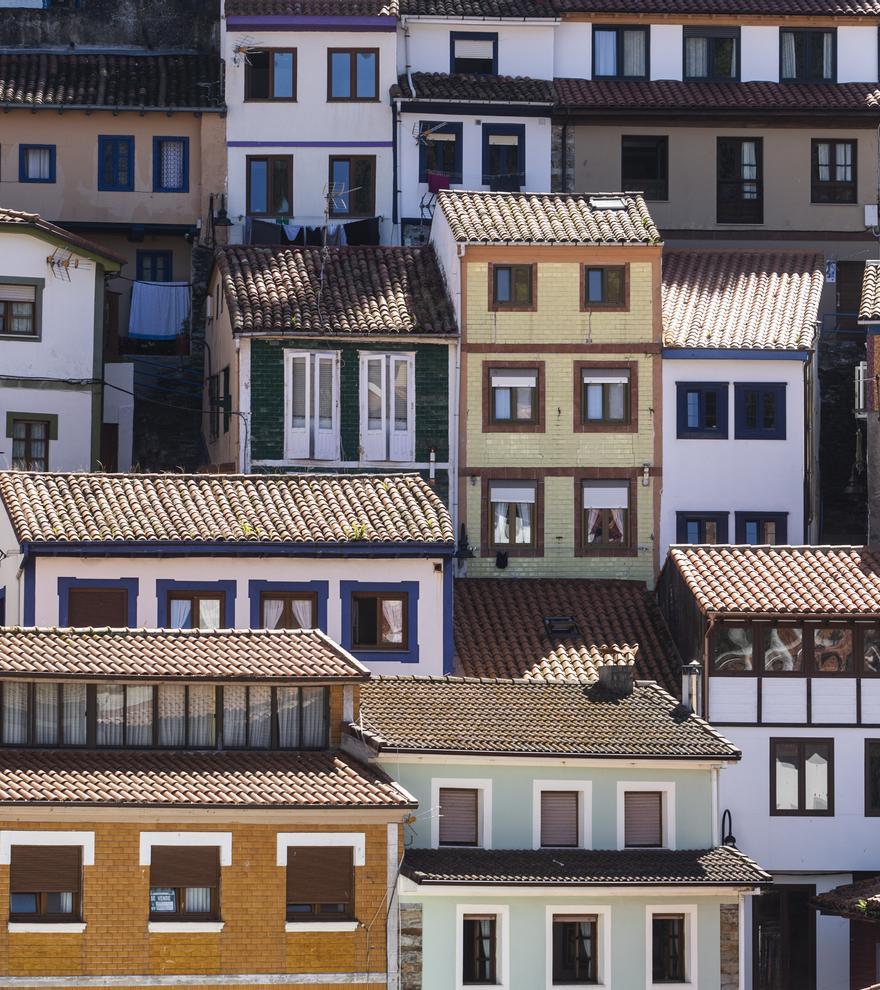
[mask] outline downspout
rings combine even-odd
[[[392,98],[392,153],[393,157],[392,164],[392,227],[398,229],[397,243],[402,245],[402,226],[399,222],[399,202],[400,192],[398,179],[399,171],[399,165],[398,161],[400,145],[399,136],[400,120],[399,115],[400,101]]]
[[[707,626],[704,633],[703,658],[703,666],[704,674],[702,687],[703,693],[703,704],[701,717],[707,721],[711,720],[711,714],[709,706],[709,686],[711,677],[710,656],[710,646],[712,634],[717,620],[716,616],[712,615],[709,619]]]
[[[562,160],[561,181],[561,187],[560,192],[564,194],[568,192],[567,146],[568,122],[567,120],[562,124],[561,141],[562,146],[561,149]]]
[[[415,99],[417,95],[412,79],[412,67],[410,59],[410,32],[408,18],[404,17],[403,20],[404,42],[405,68],[408,86],[411,98]]]
[[[813,440],[814,428],[813,418],[815,407],[814,394],[813,367],[816,351],[811,349],[809,359],[804,362],[804,410],[805,414],[804,457],[804,519],[802,539],[805,544],[811,543],[811,530],[813,519],[813,490],[816,483],[814,476]],[[817,323],[816,331],[818,340],[819,328]],[[788,540],[791,542],[791,533]]]
[[[719,811],[720,785],[720,769],[716,767],[711,770],[712,778],[711,784],[712,790],[712,845],[716,848],[721,845]]]

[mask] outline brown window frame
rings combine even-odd
[[[360,652],[378,651],[383,652],[406,652],[410,649],[409,638],[409,610],[410,606],[409,595],[405,593],[373,592],[352,592],[351,597],[352,604],[350,621],[351,625],[351,649]],[[402,643],[385,643],[380,640],[373,644],[364,644],[357,641],[355,637],[355,600],[375,599],[377,614],[377,641],[379,631],[381,627],[381,603],[386,600],[399,601],[403,603],[402,628]]]
[[[770,807],[769,812],[771,817],[834,817],[835,776],[834,769],[834,739],[830,737],[804,737],[770,737],[769,742],[770,794]],[[828,746],[828,808],[823,810],[806,810],[805,789],[805,745],[815,746],[821,744]],[[776,749],[778,745],[796,745],[798,749],[798,809],[776,809]]]
[[[311,604],[313,625],[308,628],[317,628],[318,600],[317,594],[312,592],[283,592],[261,591],[259,597],[259,628],[267,628],[264,624],[264,601],[269,600],[281,600],[283,604],[282,619],[286,612],[292,617],[292,602],[307,600]],[[275,628],[293,629],[302,628],[297,626],[283,626]]]
[[[508,263],[500,264],[490,263],[488,267],[489,285],[489,308],[491,312],[537,312],[537,263]],[[518,269],[528,269],[529,298],[526,303],[518,303],[512,300],[508,302],[497,300],[497,273],[501,270],[510,270],[511,286],[511,291],[514,283],[514,271]]]
[[[865,766],[864,770],[865,784],[865,800],[864,813],[866,817],[880,817],[880,798],[877,805],[872,807],[870,799],[871,786],[869,769],[870,765],[870,750],[875,749],[877,754],[876,758],[880,763],[880,738],[866,738],[864,751],[865,755]]]
[[[28,339],[37,338],[39,334],[37,323],[37,307],[35,301],[5,299],[2,294],[2,287],[0,287],[0,306],[4,307],[0,312],[0,336],[16,339]],[[6,326],[7,319],[5,306],[21,305],[28,306],[30,311],[29,318],[31,329],[25,333],[14,332]],[[20,314],[13,318],[22,319]],[[13,319],[11,313],[9,319]]]
[[[504,472],[482,477],[481,494],[481,556],[493,556],[499,553],[505,553],[510,557],[544,557],[544,494],[543,475],[540,470],[517,469],[510,472]],[[495,544],[491,492],[492,484],[533,484],[536,491],[536,499],[533,504],[534,514],[532,527],[533,537],[531,544]]]
[[[811,203],[823,205],[845,205],[858,203],[858,143],[856,139],[829,139],[819,138],[811,140]],[[829,155],[832,159],[837,145],[849,145],[852,150],[852,179],[849,183],[833,180],[821,183],[819,176],[818,147],[824,143],[830,146]],[[846,198],[834,198],[834,194],[839,191],[846,193]],[[831,196],[821,196],[825,191]],[[835,168],[834,161],[828,167]]]
[[[264,54],[268,56],[268,63],[267,74],[269,95],[265,97],[253,96],[251,92],[251,72],[249,72],[250,64],[245,57],[244,83],[244,92],[243,103],[286,103],[297,102],[298,89],[297,85],[298,67],[298,52],[296,48],[278,47],[270,48],[262,48],[252,54]],[[273,96],[275,77],[275,61],[273,57],[277,54],[292,54],[292,96],[286,97]]]
[[[574,415],[573,428],[575,432],[592,433],[638,433],[638,404],[639,400],[638,377],[639,366],[637,361],[608,362],[604,361],[575,361],[573,365],[574,378],[573,403]],[[629,376],[625,406],[627,417],[623,420],[589,420],[585,417],[587,412],[586,387],[583,381],[584,372],[595,371],[616,371],[627,372]],[[607,400],[603,394],[603,405]]]
[[[349,173],[351,177],[354,163],[358,161],[370,161],[372,165],[372,180],[370,190],[369,209],[363,212],[350,210],[347,212],[335,211],[333,197],[329,196],[329,215],[333,217],[344,217],[353,218],[374,216],[375,212],[377,168],[375,155],[330,155],[328,163],[328,188],[332,188],[333,182],[333,164],[338,161],[347,161],[349,165]],[[349,205],[353,206],[350,190],[349,195]]]
[[[251,217],[264,217],[293,216],[294,212],[293,194],[294,178],[293,172],[294,164],[292,155],[247,155],[246,160],[246,214]],[[288,199],[290,208],[288,213],[280,213],[269,210],[270,201],[272,163],[276,161],[282,161],[287,163],[288,171],[288,181],[287,185]],[[252,209],[252,195],[251,164],[256,161],[265,161],[267,166],[267,212],[258,212]]]
[[[545,362],[483,361],[483,410],[482,429],[484,433],[491,432],[520,433],[545,431]],[[495,419],[494,389],[492,385],[493,372],[516,372],[535,372],[537,380],[533,401],[533,416],[529,419]]]
[[[327,48],[327,102],[336,103],[375,103],[380,101],[379,89],[380,81],[380,48],[361,48],[354,47],[350,48]],[[375,55],[374,90],[376,95],[369,97],[360,97],[356,96],[357,86],[356,55],[369,53]],[[343,97],[333,96],[332,89],[332,62],[334,54],[347,54],[349,58],[349,81],[351,96]]]
[[[461,978],[463,986],[478,985],[493,985],[497,983],[498,973],[498,914],[464,914],[462,921],[462,969]],[[478,940],[482,937],[474,935],[468,950],[467,938],[468,922],[489,921],[491,925],[490,936],[490,952],[487,958],[488,967],[486,978],[481,978],[473,975],[478,969],[480,964]]]
[[[638,552],[638,511],[637,497],[638,487],[636,479],[630,475],[610,469],[596,469],[588,472],[581,472],[575,475],[575,556],[635,556]],[[626,509],[624,523],[625,543],[588,543],[589,524],[588,515],[589,509],[583,507],[583,492],[587,481],[604,481],[610,483],[625,483],[628,490],[628,505]],[[603,515],[603,530],[609,521]],[[600,513],[610,513],[611,509],[600,509]]]
[[[20,417],[13,418],[11,423],[12,431],[11,436],[13,453],[15,442],[21,442],[25,444],[25,458],[16,458],[12,452],[10,458],[15,468],[15,461],[25,460],[26,467],[16,469],[39,472],[47,472],[49,468],[49,447],[52,432],[51,421],[34,415],[34,418]],[[31,436],[31,426],[38,424],[44,428],[46,433],[45,438],[36,438],[37,442],[44,442],[46,446],[45,458],[36,459],[31,452],[31,448],[36,439]],[[15,428],[17,424],[25,424],[25,436],[23,440],[16,441],[15,435]],[[43,466],[34,466],[39,461]]]
[[[492,507],[495,503],[491,499],[492,483],[503,483],[504,479],[491,479],[487,487],[488,497],[488,545],[492,552],[527,553],[535,551],[538,547],[538,510],[539,486],[537,480],[531,479],[522,479],[524,484],[533,484],[536,490],[535,502],[530,503],[533,507],[533,517],[531,523],[531,540],[527,543],[496,543],[494,533],[494,512]],[[516,522],[516,506],[522,503],[508,503],[508,527],[510,532],[515,532]],[[514,484],[517,479],[510,479]]]
[[[226,612],[226,595],[224,591],[209,591],[188,593],[184,591],[170,592],[167,597],[166,610],[166,627],[171,628],[171,611],[172,601],[189,601],[191,605],[192,624],[187,628],[194,629],[201,628],[198,621],[200,614],[201,600],[220,600],[220,624],[217,628],[224,628]]]
[[[716,138],[716,224],[760,225],[764,223],[764,178],[763,137],[724,136]],[[745,143],[753,143],[755,147],[755,179],[748,179],[743,176],[742,150]],[[735,151],[738,163],[736,176],[723,176],[723,155]],[[754,184],[756,194],[754,198],[745,196],[746,187]]]
[[[287,851],[285,902],[285,918],[288,923],[305,922],[334,922],[355,920],[356,875],[354,864],[354,849],[349,846],[288,846]],[[318,899],[313,896],[296,901],[289,899],[289,873],[292,856],[301,855],[305,850],[310,850],[320,856],[340,856],[347,851],[350,861],[348,865],[350,870],[349,897],[345,900],[333,901]],[[329,905],[344,905],[344,911],[322,912],[320,907]],[[307,911],[290,911],[291,904],[298,904],[309,907]]]
[[[651,914],[652,938],[652,944],[651,967],[652,983],[670,983],[674,985],[690,982],[693,976],[688,971],[689,956],[687,943],[689,935],[688,930],[688,919],[685,913],[672,911],[670,912],[657,912]],[[654,930],[654,920],[670,920],[681,921],[681,935],[679,941],[677,955],[677,968],[680,974],[658,978],[654,976],[654,951],[655,947]]]
[[[575,912],[569,913],[560,913],[552,915],[551,924],[551,986],[565,987],[598,984],[600,954],[599,939],[599,915],[587,912],[581,913]],[[591,929],[589,940],[591,950],[586,966],[586,976],[578,978],[563,975],[565,971],[576,970],[580,968],[577,945],[578,937],[570,940],[567,936],[566,928],[573,925],[589,925]],[[557,926],[562,930],[557,938]],[[573,958],[566,958],[566,953],[571,953]],[[573,947],[568,945],[568,941],[574,941]]]
[[[24,922],[44,924],[50,924],[70,922],[78,922],[82,920],[82,847],[78,845],[54,847],[50,850],[40,846],[30,846],[26,843],[16,843],[11,846],[9,871],[10,875],[9,888],[9,922],[12,924]],[[45,853],[58,854],[62,848],[69,851],[76,859],[76,869],[78,873],[78,883],[75,889],[62,892],[72,894],[72,910],[68,912],[49,912],[48,907],[48,899],[50,895],[60,891],[28,890],[12,889],[19,884],[14,880],[16,847],[32,850],[32,854],[42,858]],[[12,912],[12,898],[16,894],[35,896],[37,910],[33,912]]]
[[[584,263],[580,267],[580,312],[628,312],[630,308],[630,267],[629,263],[618,265]],[[621,301],[609,302],[595,302],[588,300],[587,293],[589,282],[589,271],[601,271],[603,275],[603,298],[605,294],[606,273],[610,270],[623,271],[623,297]]]

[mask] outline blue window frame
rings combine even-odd
[[[169,604],[171,600],[182,601],[190,596],[196,598],[200,596],[221,599],[222,609],[220,628],[232,628],[236,627],[235,616],[236,581],[197,582],[168,580],[156,580],[157,610],[157,628],[168,628],[171,624],[171,610]],[[190,623],[196,626],[198,617],[193,615]],[[189,628],[190,624],[183,624],[181,628]],[[187,610],[180,608],[181,614]]]
[[[450,73],[459,74],[498,75],[498,34],[494,32],[450,32]]]
[[[184,193],[189,192],[189,138],[180,136],[153,136],[153,192]]]
[[[737,439],[755,439],[784,440],[786,436],[786,383],[735,383],[735,435]]]
[[[677,382],[677,437],[681,439],[726,439],[728,435],[728,383],[708,382]]]
[[[787,521],[788,512],[735,512],[735,522],[736,542],[741,544],[762,545],[783,545],[788,543]]]
[[[97,182],[99,191],[134,191],[134,136],[114,136],[98,135],[98,175]]]
[[[283,595],[294,596],[298,594],[314,596],[316,604],[316,614],[314,618],[316,626],[323,631],[327,632],[327,613],[329,593],[329,581],[295,582],[273,582],[258,580],[250,580],[248,586],[250,609],[250,627],[256,629],[264,627],[261,615],[261,602],[264,596]]]
[[[676,539],[678,544],[726,544],[728,540],[728,512],[676,512]]]
[[[169,250],[137,250],[136,255],[136,281],[163,282],[172,281],[173,271],[173,253]]]
[[[445,123],[438,121],[419,121],[419,182],[429,182],[429,173],[447,177],[450,184],[458,184],[462,183],[463,125],[459,123]]]
[[[525,183],[526,159],[525,125],[505,124],[482,124],[482,183],[490,187],[490,191],[519,191]]]
[[[19,181],[30,183],[56,183],[56,145],[46,145],[23,144],[19,146]]]
[[[70,591],[76,589],[99,590],[126,590],[127,622],[128,627],[133,628],[137,626],[137,606],[139,583],[138,578],[102,579],[82,579],[70,577],[59,577],[57,582],[59,606],[58,613],[58,625],[63,627],[68,625]]]
[[[417,663],[419,659],[418,628],[418,610],[419,588],[418,582],[379,583],[372,582],[340,581],[342,625],[341,632],[341,645],[364,662],[388,661],[402,663]],[[405,616],[406,650],[354,649],[354,622],[355,596],[361,596],[361,600],[369,595],[400,595],[406,599]]]

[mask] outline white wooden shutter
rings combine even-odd
[[[286,459],[306,459],[310,457],[311,415],[312,408],[311,393],[310,355],[305,352],[287,352],[285,356],[285,403],[286,407],[285,454]]]
[[[663,845],[662,810],[662,792],[626,792],[624,796],[624,843],[626,847],[659,847]]]
[[[409,462],[414,460],[415,446],[415,415],[414,358],[410,355],[391,355],[388,393],[389,397],[389,423],[390,427],[389,446],[389,460]]]
[[[440,809],[439,832],[440,845],[462,845],[475,846],[479,845],[478,826],[478,791],[474,789],[452,788],[441,788],[439,792]]]
[[[386,354],[362,353],[360,363],[360,439],[363,460],[386,461],[387,407]]]
[[[541,796],[541,846],[577,847],[578,843],[579,796],[577,791],[542,791]]]
[[[314,400],[313,416],[314,426],[314,458],[321,460],[336,460],[339,456],[339,397],[338,358],[335,353],[315,353],[314,358],[314,384],[313,388]]]

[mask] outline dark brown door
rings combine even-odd
[[[100,459],[103,470],[107,472],[118,472],[118,459],[119,427],[118,423],[103,423],[101,430],[101,442]]]
[[[850,920],[850,990],[862,990],[866,987],[880,983],[880,924],[873,922]]]
[[[71,588],[68,593],[68,625],[72,627],[104,627],[123,628],[128,626],[128,612],[127,589],[123,588],[100,589],[86,588]]]
[[[815,908],[811,906],[810,899],[816,894],[814,885],[780,886],[775,885],[753,900],[753,990],[815,990]]]
[[[863,274],[865,266],[863,261],[856,262],[850,261],[839,261],[837,265],[836,298],[837,324],[838,329],[858,329],[857,318],[860,307]]]

